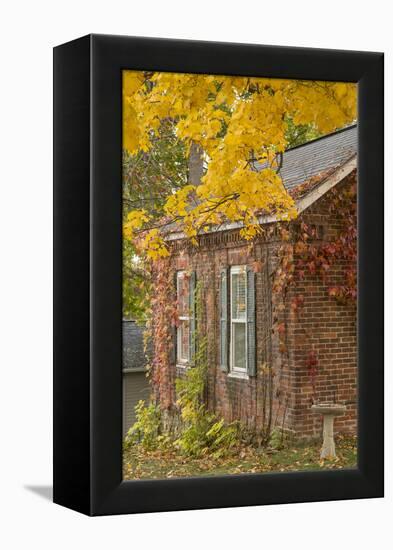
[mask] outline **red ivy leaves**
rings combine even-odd
[[[318,364],[318,361],[317,356],[315,350],[310,350],[307,357],[306,362],[306,366],[310,369],[315,369]]]
[[[154,293],[151,298],[152,317],[151,322],[153,335],[154,355],[151,375],[156,399],[160,401],[162,407],[166,408],[170,406],[172,402],[170,391],[171,386],[170,355],[174,344],[173,335],[173,327],[178,324],[177,303],[174,286],[174,273],[170,268],[169,259],[161,259],[154,262]]]
[[[299,295],[292,299],[291,304],[291,310],[295,313],[303,306],[304,302],[304,297],[303,295]]]
[[[330,212],[335,214],[340,218],[343,228],[340,233],[335,239],[329,242],[318,242],[318,234],[317,227],[301,222],[295,243],[290,243],[290,234],[287,227],[283,226],[281,230],[282,242],[280,249],[280,262],[275,274],[273,285],[273,302],[277,304],[276,310],[280,311],[280,305],[284,303],[287,295],[288,288],[294,280],[302,281],[308,272],[311,276],[318,275],[328,288],[328,295],[333,298],[339,303],[355,303],[357,295],[357,278],[356,269],[357,247],[356,185],[356,174],[352,172],[350,185],[331,190],[332,198],[329,208]],[[315,383],[318,367],[318,361],[315,350],[311,349],[307,355],[306,362],[315,398]],[[275,323],[279,338],[280,352],[287,352],[285,323],[279,323],[277,317]],[[304,302],[304,295],[294,297],[290,305],[292,312],[297,314]],[[343,284],[337,285],[334,275],[336,265],[345,270]],[[300,195],[318,183],[316,179],[305,183],[301,190]]]
[[[296,277],[300,280],[304,279],[306,271],[313,275],[318,274],[323,282],[328,283],[328,275],[334,265],[343,264],[348,266],[344,272],[344,283],[340,285],[329,284],[328,294],[340,303],[355,302],[357,297],[356,261],[357,253],[357,229],[356,206],[356,189],[355,174],[351,174],[352,182],[348,189],[332,190],[332,200],[330,206],[330,212],[335,212],[344,223],[344,228],[334,241],[322,244],[310,244],[309,241],[316,238],[316,228],[302,222],[300,228],[300,236],[294,247],[295,252],[297,256],[295,269]]]

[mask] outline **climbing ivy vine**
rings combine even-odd
[[[284,362],[289,363],[288,326],[288,311],[298,316],[304,304],[305,296],[301,294],[296,295],[288,302],[289,290],[294,283],[300,283],[308,276],[317,277],[324,285],[328,296],[343,305],[355,305],[357,297],[357,278],[356,269],[357,247],[357,193],[356,172],[354,171],[347,177],[345,184],[330,190],[329,214],[334,214],[341,228],[335,238],[328,242],[319,241],[316,227],[303,220],[297,225],[280,224],[279,233],[282,242],[279,248],[279,262],[274,274],[273,293],[273,300],[275,304],[275,313],[272,331],[278,334],[280,352]],[[318,359],[316,351],[310,343],[306,361],[314,396],[316,400],[316,379],[318,371]],[[311,179],[297,188],[295,197],[299,196],[316,183]],[[342,269],[344,276],[339,285],[335,277],[335,268]],[[310,336],[303,327],[304,337],[310,341]]]

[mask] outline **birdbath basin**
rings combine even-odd
[[[344,414],[346,410],[346,406],[344,405],[333,403],[320,403],[311,406],[311,411],[316,414],[319,414],[323,416],[323,443],[320,456],[321,459],[336,457],[334,437],[334,417]]]

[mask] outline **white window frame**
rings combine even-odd
[[[247,374],[248,370],[248,359],[247,336],[247,294],[248,290],[247,283],[247,273],[245,265],[239,265],[230,267],[230,294],[229,298],[230,320],[230,371],[234,373]],[[233,311],[232,304],[233,306],[233,274],[245,273],[245,315],[244,319],[235,319],[232,317]],[[235,355],[234,350],[235,341],[234,334],[234,325],[242,323],[245,325],[245,368],[237,367],[234,364],[234,359]]]
[[[176,335],[177,339],[176,344],[177,346],[176,363],[182,366],[188,365],[190,361],[190,346],[188,346],[188,359],[181,358],[181,353],[182,331],[182,325],[185,321],[189,323],[189,332],[190,330],[190,315],[179,315],[178,320],[179,320],[179,324],[177,328]],[[185,277],[186,273],[183,269],[183,271],[178,271],[176,277],[176,285],[177,299],[179,302],[179,280]]]

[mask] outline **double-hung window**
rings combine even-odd
[[[231,371],[244,373],[247,372],[247,274],[245,266],[235,266],[230,268],[230,309],[231,313],[230,318],[230,363]]]
[[[178,315],[177,342],[177,362],[180,364],[188,364],[190,360],[190,322],[189,299],[189,278],[185,271],[177,271],[177,293]]]
[[[220,308],[219,312],[220,330],[220,366],[223,371],[230,372],[235,375],[256,376],[256,368],[255,293],[255,274],[250,266],[239,265],[228,268],[222,268],[220,275]]]

